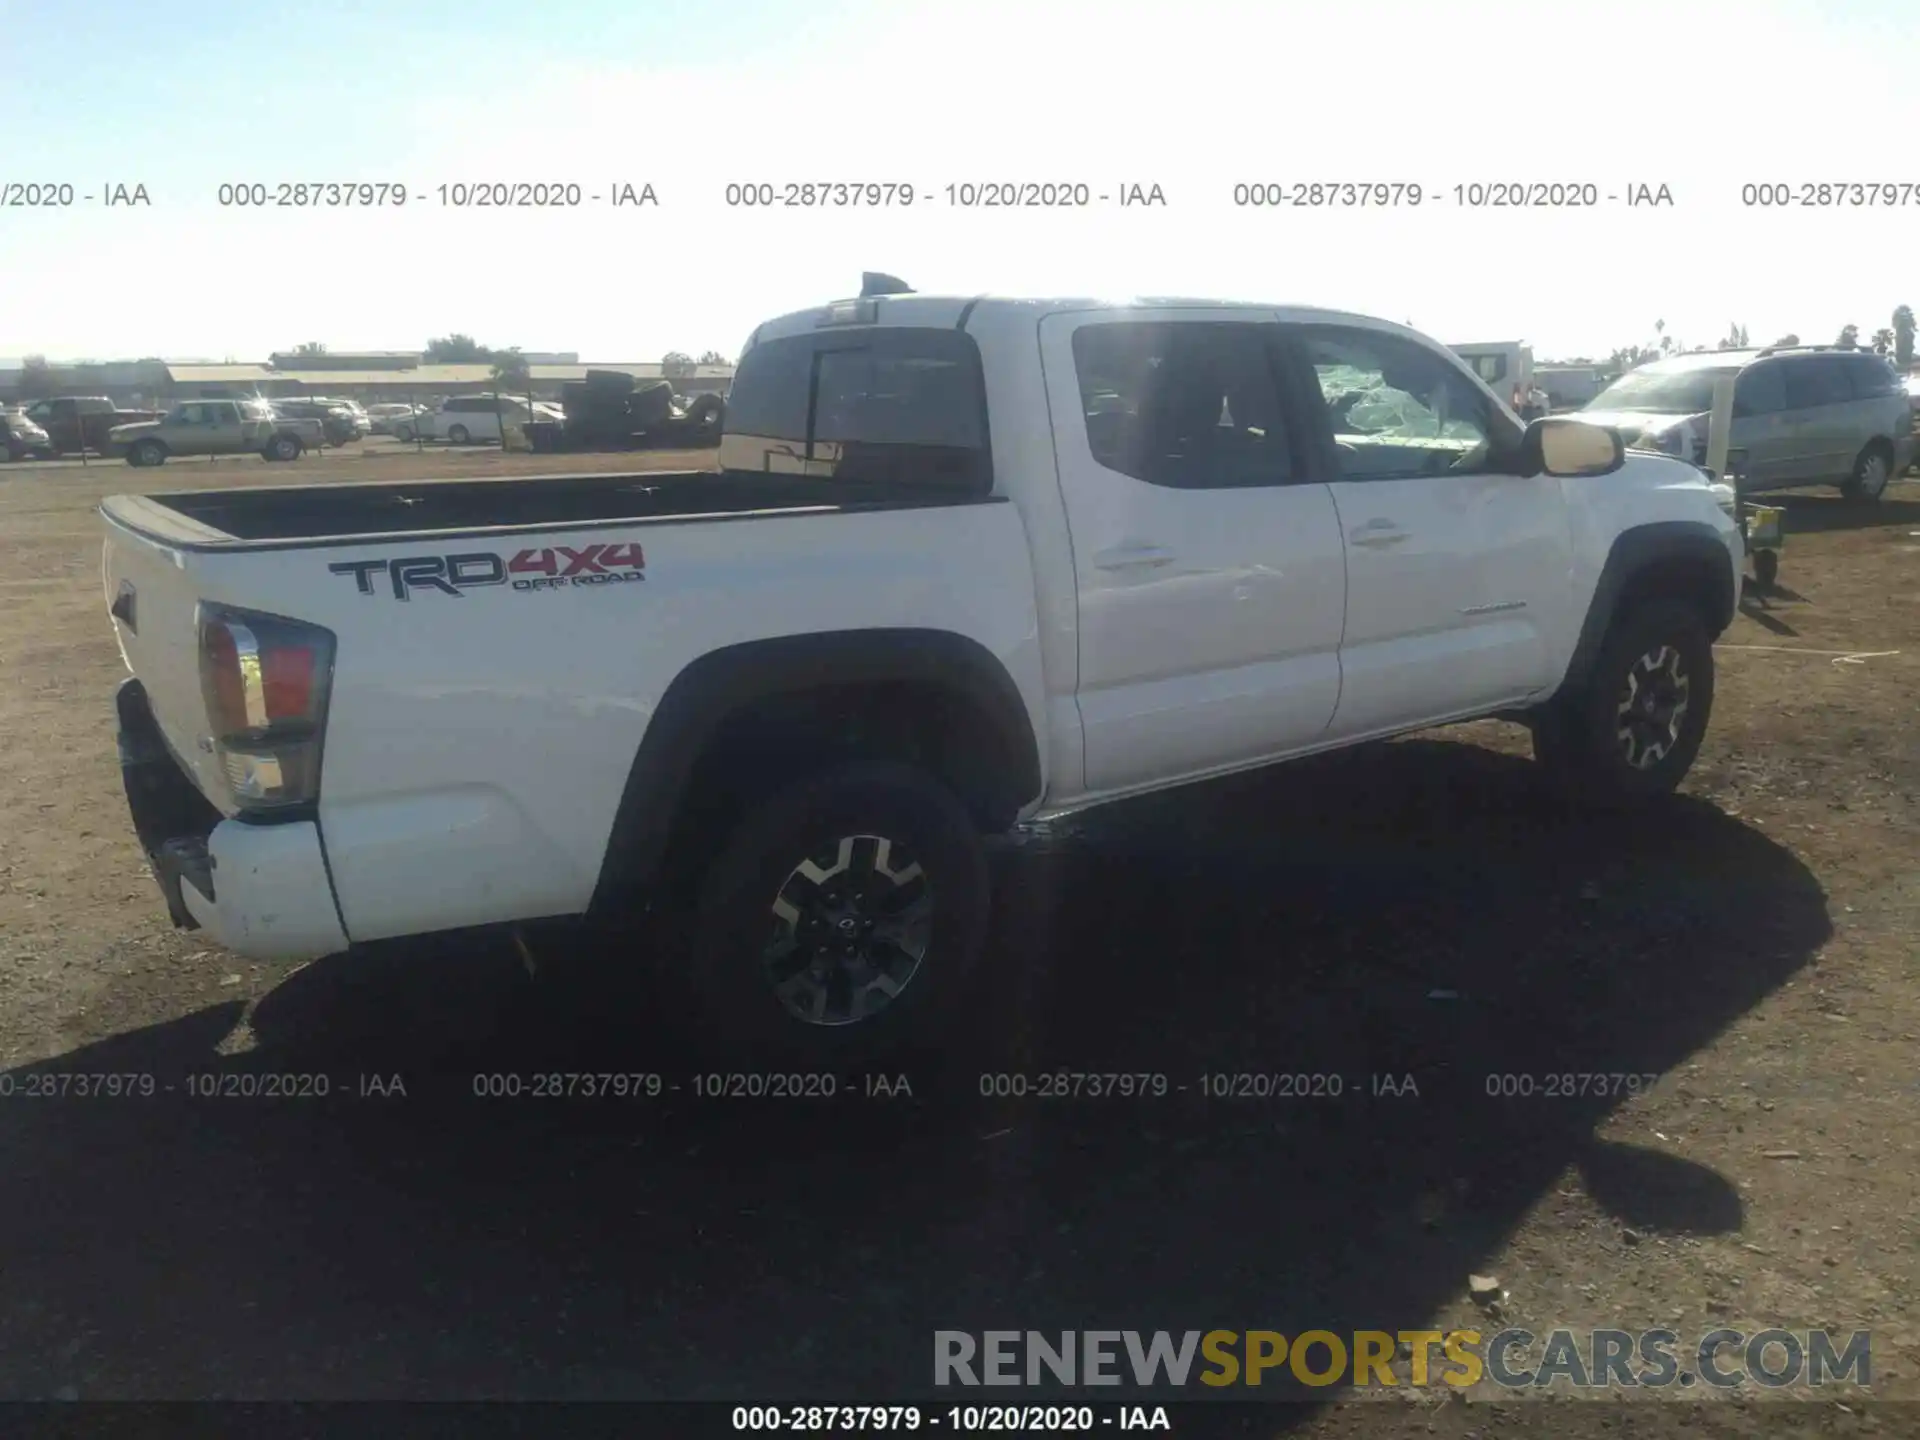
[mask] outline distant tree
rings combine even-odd
[[[1875,331],[1872,340],[1872,347],[1875,353],[1882,356],[1888,355],[1892,350],[1895,343],[1895,331],[1888,326]]]
[[[293,352],[295,355],[309,357],[326,355],[327,349],[323,343],[312,341],[299,344]]]
[[[1840,349],[1853,349],[1858,347],[1859,327],[1853,324],[1846,324],[1841,330],[1835,343]]]
[[[500,415],[501,396],[502,392],[524,393],[530,415],[532,408],[530,365],[518,347],[491,353],[491,378],[495,388],[496,421],[500,424],[503,450],[505,446],[505,427]]]
[[[691,373],[694,363],[693,358],[684,352],[672,351],[663,356],[662,363],[663,376],[669,379],[682,378]]]
[[[1727,336],[1719,342],[1717,348],[1721,350],[1747,349],[1749,344],[1747,328],[1734,321]]]
[[[1892,319],[1895,336],[1895,361],[1903,368],[1911,367],[1914,360],[1916,326],[1914,313],[1911,306],[1901,305],[1893,313]]]
[[[701,365],[716,365],[723,366],[731,363],[727,357],[719,351],[710,349],[701,353],[697,363]]]
[[[19,387],[21,398],[27,400],[37,400],[51,397],[58,393],[61,385],[61,376],[49,363],[44,355],[30,355],[23,358]]]
[[[470,364],[485,363],[491,360],[492,352],[467,334],[456,333],[429,340],[424,353],[425,361],[436,364]]]
[[[1795,333],[1790,332],[1773,342],[1773,348],[1798,346],[1802,343],[1800,337]]]
[[[1661,357],[1662,351],[1655,347],[1640,345],[1618,348],[1609,355],[1607,365],[1615,374],[1622,373]]]

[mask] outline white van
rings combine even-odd
[[[423,438],[459,444],[476,443],[497,443],[500,439],[500,424],[502,420],[511,425],[525,425],[529,420],[553,418],[538,410],[530,410],[525,399],[507,396],[496,398],[491,394],[447,398],[436,409],[419,416]]]

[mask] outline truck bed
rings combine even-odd
[[[977,503],[990,498],[937,487],[861,484],[801,476],[711,471],[650,471],[637,473],[516,477],[497,479],[298,486],[109,497],[101,507],[107,518],[180,548],[281,548],[316,542],[568,527],[602,523],[641,523],[787,512],[852,511]]]

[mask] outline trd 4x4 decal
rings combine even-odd
[[[416,590],[433,590],[459,599],[467,588],[507,585],[518,592],[549,591],[643,581],[645,561],[641,545],[628,542],[600,543],[578,547],[562,546],[520,550],[510,557],[481,552],[330,563],[329,573],[353,577],[359,594],[375,594],[377,577],[384,572],[395,600],[408,601]]]

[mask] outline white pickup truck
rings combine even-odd
[[[1396,324],[1323,310],[1211,302],[975,299],[875,293],[770,320],[753,333],[737,371],[716,471],[129,495],[105,501],[104,597],[130,672],[118,695],[122,761],[134,822],[175,921],[250,957],[303,959],[381,938],[566,917],[668,916],[680,975],[727,1034],[761,1052],[826,1059],[896,1038],[938,1012],[980,948],[990,905],[982,835],[1093,804],[1448,722],[1502,715],[1530,723],[1546,775],[1599,802],[1652,800],[1674,789],[1697,754],[1713,697],[1713,642],[1735,615],[1741,547],[1729,490],[1682,460],[1625,451],[1617,433],[1563,418],[1525,426],[1447,349]]]

